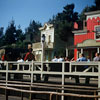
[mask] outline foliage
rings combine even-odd
[[[95,3],[94,1],[95,5],[93,5],[90,7],[90,11],[93,11],[100,10],[100,0],[95,0]]]
[[[23,43],[24,38],[25,40],[24,35],[19,25],[18,29],[16,28],[14,20],[12,20],[8,26],[6,30],[5,35],[2,35],[2,37],[0,41],[0,46],[6,45],[7,46],[11,46],[13,44],[14,45],[15,43],[17,47],[19,45],[17,45],[19,41],[22,45]],[[1,42],[1,40],[2,40],[2,41]]]
[[[16,28],[15,23],[14,19],[13,21],[12,19],[11,21],[7,28],[5,32],[5,34],[3,34],[3,27],[0,28],[0,46],[4,46],[5,44],[8,48],[10,46],[11,48],[12,45],[16,47],[26,47],[26,46],[29,42],[25,43],[25,36],[27,36],[28,33],[30,35],[30,43],[36,42],[39,41],[40,35],[39,27],[41,27],[41,24],[39,22],[35,22],[33,19],[32,23],[31,21],[28,28],[26,28],[25,33],[25,34],[23,32],[19,24],[18,28]]]
[[[80,16],[79,21],[84,22],[82,21],[86,19],[86,16],[84,14],[85,12],[89,12],[90,11],[90,7],[88,6],[86,6],[83,10],[79,16],[79,18]]]
[[[79,18],[80,16],[79,21],[84,22],[82,21],[86,19],[86,15],[85,17],[84,13],[87,12],[93,11],[100,10],[100,0],[95,0],[94,4],[95,2],[95,5],[89,6],[91,7],[87,6],[85,7],[79,16]]]
[[[23,33],[19,25],[18,28],[16,31],[16,33],[15,38],[18,43],[20,40],[22,43],[25,38]]]
[[[78,13],[76,12],[74,12],[74,4],[68,4],[70,5],[66,5],[64,8],[62,12],[57,14],[56,17],[54,15],[52,21],[50,18],[49,23],[50,23],[54,24],[55,30],[55,34],[59,36],[60,39],[66,42],[67,42],[69,37],[72,36],[73,24],[77,19],[78,21]]]
[[[95,5],[89,6],[91,7],[87,6],[83,9],[83,10],[79,16],[77,12],[74,12],[74,6],[75,8],[74,4],[69,4],[64,7],[62,12],[57,14],[58,15],[53,15],[53,17],[47,22],[54,24],[55,30],[55,34],[62,40],[66,42],[68,42],[68,38],[73,36],[72,32],[73,28],[73,23],[77,21],[83,22],[84,19],[86,19],[84,13],[85,12],[93,11],[98,10],[100,10],[100,0],[95,0]],[[32,43],[39,42],[40,40],[40,34],[39,27],[41,27],[41,23],[34,21],[36,20],[31,21],[29,25],[25,30],[25,35],[23,32],[20,26],[17,27],[19,28],[16,28],[14,20],[12,20],[8,26],[4,34],[3,29],[5,28],[1,27],[0,28],[0,46],[9,45],[11,46],[11,44],[15,44],[19,47],[26,47],[24,46],[28,43]],[[26,36],[26,40],[27,39],[27,35],[31,36],[30,37],[30,42],[25,43],[24,41]]]
[[[2,38],[3,34],[3,32],[4,28],[2,27],[0,27],[0,38]]]
[[[28,34],[30,37],[30,41],[31,43],[38,42],[40,39],[40,34],[39,27],[41,27],[41,24],[39,22],[35,22],[34,20],[32,21],[31,21],[29,25],[25,30],[25,35],[27,36]],[[27,38],[28,37],[26,37],[26,38]]]
[[[96,10],[100,10],[100,0],[95,0],[95,3],[96,7],[95,5],[96,9]]]
[[[9,45],[12,44],[16,42],[15,38],[16,32],[16,26],[14,25],[14,21],[12,20],[10,24],[6,30],[5,35],[5,45]]]
[[[3,46],[4,42],[3,43],[4,39],[4,35],[3,32],[4,28],[2,26],[0,29],[0,46]]]
[[[74,23],[70,22],[69,24],[67,20],[64,21],[60,21],[56,23],[55,28],[55,34],[59,35],[60,39],[64,41],[67,41],[68,39],[68,37],[72,36],[72,31],[71,33],[72,29],[72,24]]]

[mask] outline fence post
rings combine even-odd
[[[5,90],[6,100],[8,100],[8,92],[7,88],[8,80],[8,62],[6,62],[6,89]]]
[[[30,93],[29,100],[32,100],[32,93]],[[30,86],[30,92],[32,89],[30,84]]]
[[[33,67],[34,65],[32,60],[32,62],[31,73],[31,86],[33,82]]]
[[[6,62],[6,86],[7,88],[8,78],[8,62]]]
[[[34,65],[32,60],[31,72],[31,80],[30,91],[32,90],[33,77],[33,65]],[[30,93],[30,100],[32,100],[32,93]]]
[[[99,90],[100,88],[100,62],[98,62],[98,88]],[[100,95],[100,90],[98,92],[99,97]],[[100,98],[97,99],[100,100]]]
[[[41,61],[41,80],[43,77],[43,69],[44,61]]]
[[[71,63],[73,62],[70,62],[69,65],[69,70],[70,74],[72,71],[72,67]]]
[[[63,61],[62,63],[62,93],[64,93],[64,89],[63,91],[64,87],[64,85],[63,87],[65,79],[64,78],[65,67],[65,63]],[[64,96],[61,96],[61,100],[64,100]]]
[[[50,100],[52,100],[52,95],[54,94],[50,93]]]
[[[5,92],[5,99],[8,100],[8,91],[6,87]]]
[[[21,92],[21,100],[23,100],[23,92]]]
[[[56,94],[56,100],[58,100],[58,94]],[[59,90],[55,91],[58,92],[58,91]]]
[[[94,96],[96,96],[96,91],[94,91]],[[97,98],[93,99],[96,100],[97,100]]]

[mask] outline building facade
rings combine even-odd
[[[85,13],[86,17],[86,23],[85,21],[83,30],[79,30],[73,31],[74,35],[74,48],[75,46],[74,53],[74,57],[75,61],[79,56],[79,53],[85,53],[83,54],[87,57],[88,55],[92,61],[93,59],[93,58],[96,52],[98,52],[99,54],[100,50],[100,11],[95,11],[91,12]]]
[[[44,26],[39,29],[41,32],[41,38],[40,42],[36,43],[33,43],[32,47],[33,49],[34,54],[35,54],[38,61],[41,61],[42,59],[42,54],[43,52],[44,60],[43,58],[44,62],[46,60],[51,60],[53,55],[54,41],[54,28],[52,24],[49,24],[45,23]],[[42,43],[42,37],[44,34],[45,38],[44,43]],[[44,47],[41,46],[44,44]]]

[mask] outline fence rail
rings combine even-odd
[[[94,92],[94,95],[85,95],[70,93],[61,93],[57,92],[43,91],[37,91],[29,90],[14,88],[15,87],[23,87],[21,88],[25,87],[29,87],[31,86],[24,85],[25,86],[21,85],[16,85],[18,84],[14,85],[13,84],[11,85],[12,84],[7,84],[5,87],[3,83],[2,86],[0,83],[0,88],[7,90],[11,90],[16,91],[23,93],[28,93],[35,94],[33,93],[38,94],[49,94],[50,95],[49,100],[52,100],[52,96],[54,95],[61,96],[68,96],[77,97],[90,98],[96,98],[94,99],[100,98],[100,96],[96,95],[95,96],[96,90],[90,91],[87,92]],[[7,100],[8,99],[8,95],[9,94],[5,93],[6,95]],[[23,98],[23,95],[20,97]],[[12,87],[12,85],[13,85],[13,86]],[[31,88],[32,88],[33,87],[31,87]],[[41,86],[41,88],[42,88],[42,87]],[[74,91],[75,91],[75,90],[74,89]],[[6,90],[6,92],[7,92],[7,91]]]
[[[28,77],[30,80],[31,86],[34,87],[36,87],[32,85],[35,84],[34,81],[34,80],[38,81],[38,79],[41,80],[48,81],[48,77],[51,75],[56,75],[54,76],[60,75],[61,79],[61,86],[60,88],[58,84],[58,87],[54,86],[55,87],[51,87],[51,89],[57,89],[61,90],[61,93],[53,93],[57,95],[63,94],[62,99],[63,100],[64,100],[64,95],[65,95],[64,91],[66,90],[77,91],[84,91],[85,93],[85,90],[80,89],[73,89],[69,88],[70,86],[66,88],[65,87],[64,82],[65,84],[65,78],[67,77],[69,78],[74,77],[77,83],[78,82],[79,82],[80,77],[82,77],[86,78],[86,82],[90,83],[89,82],[91,78],[96,78],[98,81],[98,89],[100,88],[100,62],[38,62],[34,61],[30,62],[20,62],[22,63],[15,62],[9,61],[11,62],[0,62],[0,78],[4,78],[6,82],[4,83],[3,84],[0,80],[0,88],[4,87],[6,84],[6,89],[10,87],[7,86],[10,86],[11,84],[8,84],[11,79],[15,79],[16,77],[20,80],[21,80],[26,77]],[[99,98],[100,92],[98,91],[98,95],[96,96],[93,95],[93,98]],[[43,85],[45,86],[42,88],[50,88],[50,86]],[[79,97],[79,94],[75,94],[76,96],[78,95]],[[37,86],[40,88],[41,88],[41,86]],[[94,90],[91,90],[91,92],[93,91],[94,93]],[[16,85],[17,86],[18,82],[18,80]],[[12,85],[16,86],[13,83]],[[20,87],[21,85],[18,85]],[[23,85],[23,86],[27,86],[25,85]],[[90,90],[86,90],[87,91],[89,91]],[[50,96],[52,94],[51,92]],[[84,94],[83,98],[85,96]],[[75,88],[75,86],[73,87]],[[83,88],[85,89],[85,87]],[[68,93],[67,95],[69,95]]]

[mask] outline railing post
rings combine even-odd
[[[75,72],[77,72],[77,66],[75,64]]]
[[[33,82],[33,68],[34,64],[32,60],[32,62],[31,73],[31,86]]]
[[[71,74],[72,70],[72,66],[70,61],[69,66],[69,71]]]
[[[94,72],[94,66],[92,66],[92,72]]]
[[[64,85],[63,87],[65,79],[64,78],[65,67],[65,63],[63,61],[62,64],[62,93],[64,93]],[[64,96],[61,96],[61,100],[64,100]]]
[[[32,100],[32,93],[30,93],[29,100]],[[31,84],[30,86],[30,92],[32,89]]]
[[[43,66],[44,62],[42,60],[41,62],[41,80],[43,77]]]
[[[50,100],[52,100],[52,95],[54,94],[50,93]]]
[[[19,71],[19,62],[17,65],[17,71]]]
[[[8,62],[6,62],[6,86],[7,88],[8,78]]]
[[[23,92],[21,92],[21,100],[23,100]]]
[[[6,89],[5,90],[6,100],[8,100],[8,92],[7,88],[8,78],[8,62],[6,62]]]
[[[5,100],[8,100],[8,91],[6,87],[5,92]]]
[[[31,80],[30,91],[32,90],[33,77],[33,66],[34,64],[32,60],[32,64],[30,65],[32,65],[30,69],[31,73]],[[30,100],[32,100],[32,93],[30,93]]]
[[[98,89],[100,89],[100,62],[98,62]],[[98,91],[98,95],[100,96],[100,91]],[[97,99],[100,100],[100,98]]]
[[[96,91],[94,91],[94,96],[96,96]],[[97,100],[97,98],[93,99],[96,100]]]

